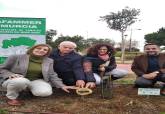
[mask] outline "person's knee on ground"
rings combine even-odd
[[[26,88],[30,82],[29,80],[25,78],[19,77],[20,78],[9,79],[5,81],[2,85],[3,88],[8,88],[8,86],[18,88],[26,89]]]
[[[138,87],[148,88],[149,87],[153,87],[154,84],[152,80],[149,80],[142,77],[138,77],[135,81],[135,86]]]
[[[53,92],[52,93],[52,88],[50,84],[42,80],[34,80],[36,81],[32,81],[29,87],[33,95],[36,96],[46,97],[51,95]]]
[[[100,85],[101,81],[101,78],[98,74],[94,73],[94,77],[96,81],[96,83],[95,81],[96,85]]]
[[[165,82],[165,74],[163,73],[164,74],[160,74],[161,80],[159,81]]]
[[[112,77],[112,80],[114,80],[122,78],[128,74],[128,71],[127,70],[119,69],[114,69],[110,72],[108,72],[104,75],[112,75],[111,79]]]
[[[2,84],[2,88],[3,87],[7,89],[7,95],[6,93],[7,98],[11,99],[15,99],[19,96],[19,92],[20,92],[24,90],[28,87],[28,85],[30,82],[28,79],[20,77],[20,78],[9,79]]]
[[[115,77],[112,75],[111,74],[111,79],[114,80],[120,79],[120,77]]]

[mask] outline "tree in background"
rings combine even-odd
[[[46,43],[50,45],[52,45],[53,41],[53,37],[57,35],[57,31],[52,29],[50,29],[46,31]]]
[[[62,35],[58,37],[54,42],[52,46],[53,48],[57,48],[59,44],[63,41],[71,41],[76,43],[77,45],[77,50],[80,51],[84,48],[85,48],[83,44],[84,40],[85,39],[81,36],[79,36],[77,35],[72,37],[70,36],[64,36]]]
[[[54,42],[54,45],[52,47],[56,48],[59,44],[60,42],[64,41],[68,40],[66,41],[71,41],[76,43],[77,45],[77,51],[82,51],[87,48],[94,44],[101,43],[109,43],[114,45],[115,44],[114,41],[113,41],[109,39],[105,39],[99,38],[101,39],[91,38],[85,39],[81,36],[75,35],[77,36],[70,37],[72,36],[65,36],[61,35],[61,36],[57,38]]]
[[[71,41],[76,43],[77,45],[77,51],[82,51],[94,44],[103,43],[108,43],[114,45],[115,43],[115,42],[107,38],[104,39],[102,38],[99,39],[93,38],[84,39],[82,36],[76,35],[72,37],[70,36],[64,36],[62,35],[60,36],[55,40],[53,42],[52,38],[53,40],[53,36],[50,37],[50,38],[48,36],[46,37],[47,39],[48,37],[49,39],[45,40],[50,42],[46,42],[54,48],[57,48],[59,44],[63,41]]]
[[[103,16],[100,17],[102,21],[106,21],[106,24],[107,22],[109,28],[117,31],[121,32],[122,44],[122,56],[121,59],[123,64],[124,62],[125,46],[125,41],[124,34],[128,27],[129,26],[136,22],[137,20],[136,16],[137,17],[140,13],[140,10],[138,9],[132,8],[132,9],[128,7],[124,7],[126,8],[122,9],[122,11],[118,11],[117,13],[111,12],[110,14]]]
[[[144,38],[146,43],[150,43],[148,42],[153,43],[154,43],[160,46],[165,46],[165,28],[161,27],[163,28],[160,28],[157,32],[149,33],[151,34],[146,34]]]
[[[85,47],[90,47],[92,45],[100,43],[108,43],[112,45],[113,47],[115,43],[115,42],[110,39],[106,38],[105,39],[101,38],[99,39],[93,38],[89,38],[85,40],[84,39],[84,43]]]

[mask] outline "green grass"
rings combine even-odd
[[[132,64],[133,60],[126,60],[125,59],[124,64]],[[118,64],[122,64],[122,61],[120,60],[116,60],[117,65]]]
[[[8,111],[5,109],[0,109],[0,114],[8,114]]]
[[[160,114],[165,114],[165,112],[160,112]]]
[[[134,84],[134,80],[130,79],[128,80],[121,79],[119,80],[114,81],[114,83],[119,84]]]
[[[135,78],[136,80],[136,75],[133,73],[129,73],[128,75],[123,78],[119,79],[114,81],[114,83],[121,84],[134,84]]]

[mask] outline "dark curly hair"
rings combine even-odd
[[[104,46],[107,47],[108,51],[106,51],[112,55],[115,53],[115,49],[114,48],[111,44],[101,43],[100,44],[96,44],[87,49],[87,55],[91,55],[95,56],[98,55],[98,50],[102,47]]]

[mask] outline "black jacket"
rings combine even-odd
[[[84,61],[88,61],[92,62],[92,69],[93,73],[101,74],[100,73],[99,69],[98,71],[100,65],[104,64],[107,62],[101,59],[97,56],[93,55],[87,55],[84,57]],[[115,69],[117,65],[116,66],[116,61],[114,56],[109,54],[110,57],[109,61],[110,61],[108,65],[108,66],[105,67],[105,72],[109,72],[114,69]]]
[[[54,50],[52,54],[51,52],[50,59],[51,57],[54,61],[54,67],[55,73],[56,71],[58,75],[63,81],[66,85],[75,85],[76,81],[79,80],[84,80],[85,82],[85,76],[83,71],[82,62],[82,56],[77,53],[73,51],[67,55],[63,56],[60,56],[59,51],[60,50],[55,50],[55,52]]]

